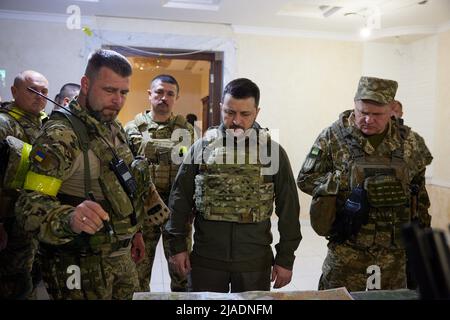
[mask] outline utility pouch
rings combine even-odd
[[[394,176],[388,175],[377,175],[366,178],[364,184],[364,188],[367,192],[368,198],[369,203],[371,207],[379,208],[382,207],[393,207],[406,206],[409,199],[406,195],[402,185],[401,181]]]

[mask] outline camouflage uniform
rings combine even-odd
[[[40,253],[43,258],[43,274],[50,295],[55,299],[131,299],[132,295],[139,288],[136,267],[131,258],[130,250],[132,238],[142,225],[144,199],[147,197],[150,184],[147,162],[135,159],[127,143],[125,132],[117,121],[111,122],[109,126],[99,122],[73,99],[69,107],[83,124],[88,139],[82,137],[80,127],[76,127],[74,117],[70,118],[59,112],[54,112],[36,140],[30,153],[31,165],[24,186],[27,191],[23,191],[16,206],[16,211],[25,230],[32,232],[37,236],[40,242]],[[70,229],[70,218],[75,206],[87,199],[88,191],[92,191],[96,200],[109,215],[114,234],[110,236],[104,228],[91,236],[84,233],[76,234]],[[110,166],[111,160],[121,158],[130,169],[132,176],[136,179],[138,188],[133,197],[128,195]],[[78,266],[81,272],[81,289],[70,289],[66,285],[70,275],[68,267],[73,265]]]
[[[190,256],[192,291],[209,291],[228,292],[228,285],[217,287],[209,281],[216,274],[229,276],[224,282],[231,283],[231,292],[254,290],[270,290],[270,276],[271,268],[274,263],[291,271],[295,257],[294,253],[301,240],[300,226],[298,217],[300,208],[294,179],[288,158],[284,150],[273,141],[279,151],[279,168],[276,173],[263,174],[263,165],[258,158],[250,162],[249,140],[246,139],[245,153],[234,152],[234,163],[224,163],[220,160],[222,156],[226,159],[231,148],[224,147],[226,134],[223,124],[218,128],[209,129],[201,140],[196,141],[189,151],[188,158],[181,166],[170,195],[169,205],[171,215],[166,227],[172,256],[188,250],[184,239],[187,231],[185,226],[193,207],[196,213],[194,223],[195,230],[193,251]],[[272,214],[274,201],[281,241],[275,245],[276,253],[274,258],[271,247],[272,239],[270,218]],[[268,146],[259,140],[254,146],[265,148]],[[242,164],[235,161],[240,158],[246,160]],[[258,129],[256,125],[252,129]]]
[[[0,222],[3,222],[8,235],[8,241],[7,246],[4,250],[0,251],[0,299],[22,299],[30,297],[32,286],[30,273],[32,268],[35,245],[28,234],[19,228],[15,221],[14,209],[14,205],[17,200],[19,193],[17,189],[7,188],[4,184],[6,177],[1,177],[4,181],[0,181]],[[0,108],[0,141],[4,140],[7,136],[12,136],[17,138],[28,144],[28,148],[31,149],[30,145],[34,140],[42,124],[42,119],[46,116],[43,112],[38,116],[28,113],[19,108],[12,103]],[[8,164],[15,168],[20,167],[19,163],[15,164]],[[23,167],[26,174],[26,163]],[[14,185],[18,188],[22,187],[17,184]],[[2,159],[2,161],[8,161],[8,159]]]
[[[188,129],[192,141],[193,137],[193,128],[181,115],[171,116],[166,123],[157,123],[152,119],[150,111],[139,114],[125,126],[125,130],[129,138],[134,155],[144,155],[151,163],[150,167],[152,179],[163,201],[167,204],[172,184],[178,170],[179,165],[172,164],[170,160],[173,143],[170,139],[174,130],[179,129]],[[149,291],[149,286],[155,255],[156,248],[161,236],[165,255],[167,262],[169,257],[169,250],[166,236],[162,231],[166,221],[160,221],[157,225],[150,220],[145,220],[143,228],[143,236],[146,248],[146,254],[143,260],[137,266],[140,284],[140,290],[144,292]],[[171,264],[167,264],[171,281],[170,287],[172,292],[182,292],[187,290],[187,278],[181,276],[174,271]],[[186,238],[187,243],[190,251],[192,244],[192,237],[191,224],[188,224],[189,231]]]
[[[380,144],[374,149],[367,137],[356,127],[354,114],[349,110],[342,113],[338,121],[320,133],[304,163],[298,177],[298,186],[304,192],[313,196],[311,211],[311,224],[319,235],[327,236],[330,241],[328,245],[328,254],[321,269],[323,273],[319,283],[319,290],[345,286],[349,291],[364,291],[369,276],[367,268],[373,265],[379,266],[381,274],[381,290],[406,288],[405,252],[401,239],[401,225],[413,219],[419,220],[422,225],[429,226],[431,218],[428,213],[429,200],[425,186],[425,170],[427,165],[431,163],[432,157],[422,138],[408,128],[391,119],[384,137]],[[357,183],[365,182],[365,190],[372,190],[369,181],[385,175],[382,184],[386,185],[394,175],[402,189],[401,195],[383,199],[386,203],[379,205],[369,199],[368,221],[363,225],[357,234],[344,242],[334,240],[332,235],[337,222],[341,220],[340,211]],[[418,193],[415,197],[417,205],[412,208],[413,198],[409,189],[412,185],[418,186]],[[365,180],[357,180],[359,167],[364,167]],[[370,170],[377,173],[370,177]],[[400,199],[398,204],[395,199]]]

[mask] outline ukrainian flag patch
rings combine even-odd
[[[40,150],[38,150],[35,155],[34,158],[36,161],[41,162],[45,159],[45,154]]]

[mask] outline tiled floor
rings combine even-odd
[[[326,241],[323,237],[319,237],[311,228],[309,220],[301,220],[301,229],[303,238],[295,254],[296,258],[293,271],[293,278],[290,284],[280,289],[272,289],[276,291],[317,290],[318,281],[321,274],[321,267],[327,252]],[[163,253],[162,244],[160,240],[157,248],[150,286],[152,292],[170,292],[170,280],[167,269],[167,263]],[[272,233],[274,238],[273,245],[278,243],[279,237],[277,226],[277,219],[272,218]]]

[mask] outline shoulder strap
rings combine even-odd
[[[18,118],[15,117],[14,114],[18,114],[13,110],[11,110],[4,108],[0,108],[0,113],[4,113],[9,115],[8,116],[14,120],[19,126],[21,129],[23,133],[24,140],[23,141],[27,143],[30,143],[30,140],[26,133],[25,129],[18,119]]]
[[[142,135],[143,141],[146,142],[150,140],[150,136],[148,130],[148,123],[145,116],[145,112],[144,112],[137,114],[135,117],[135,122],[136,126],[141,133]]]
[[[71,113],[64,109],[60,109],[52,111],[61,114],[69,121],[75,133],[79,140],[81,149],[83,153],[84,163],[84,176],[85,196],[89,199],[88,193],[91,189],[91,185],[90,166],[88,154],[89,146],[90,141],[87,129],[84,123],[77,117]]]
[[[171,127],[172,131],[177,127],[182,128],[186,128],[188,127],[187,124],[188,123],[186,119],[181,115],[176,115],[172,121],[171,123]]]
[[[360,158],[364,157],[364,152],[363,152],[361,147],[355,140],[350,133],[341,126],[340,126],[338,121],[337,121],[333,123],[332,128],[333,131],[337,136],[339,140],[345,142],[349,147],[349,151],[354,158]]]
[[[393,151],[392,156],[392,158],[397,158],[403,160],[404,158],[404,143],[408,136],[410,132],[411,128],[401,123],[400,119],[396,119],[396,123],[398,127],[399,137],[401,147]]]

